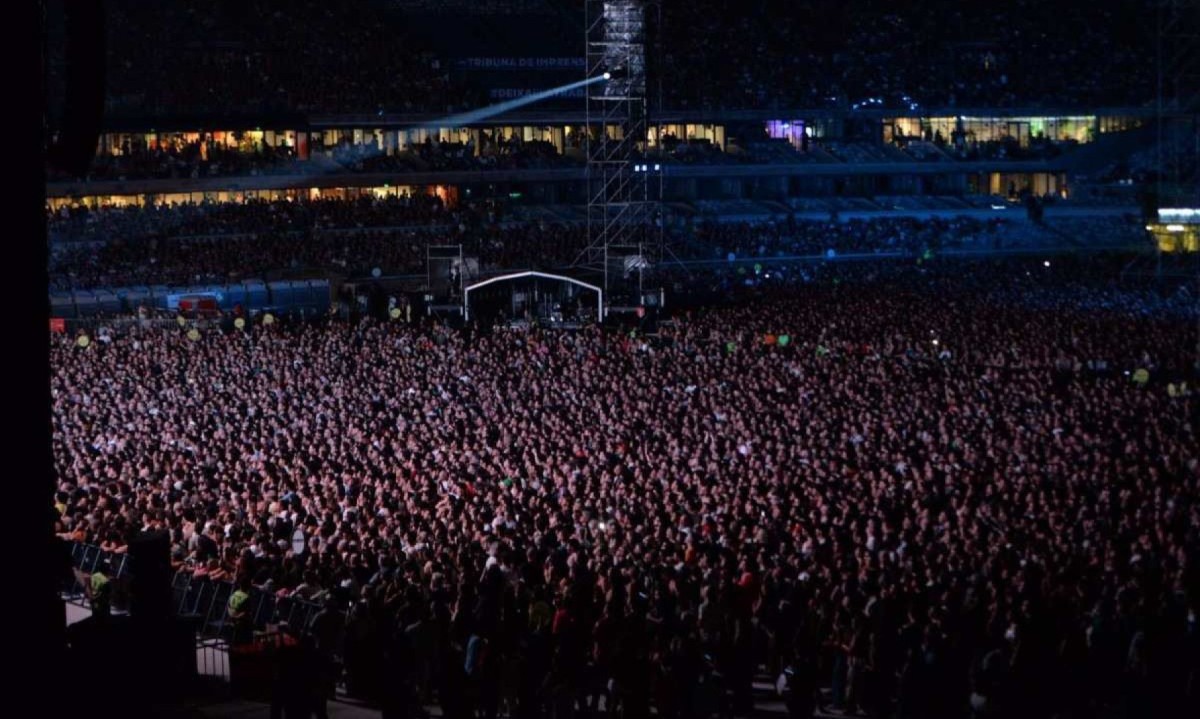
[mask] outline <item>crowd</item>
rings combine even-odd
[[[778,221],[750,223],[703,222],[689,241],[696,255],[711,259],[735,258],[821,255],[831,251],[836,254],[893,252],[910,253],[967,247],[993,248],[997,238],[1002,237],[1008,223],[998,219],[982,220],[964,216],[950,219],[905,217],[819,221],[789,219]]]
[[[462,244],[464,256],[477,258],[482,269],[563,267],[574,262],[589,243],[586,225],[539,221],[514,221],[497,208],[465,205],[448,211],[436,196],[376,199],[288,201],[62,210],[48,214],[50,233],[56,240],[50,259],[51,289],[62,290],[158,284],[179,285],[267,278],[289,269],[363,278],[377,269],[385,275],[418,274],[425,270],[427,244]],[[754,222],[719,222],[704,218],[688,226],[673,226],[665,232],[673,256],[681,260],[714,261],[795,256],[893,253],[930,256],[943,250],[966,249],[987,250],[1029,245],[1112,246],[1137,244],[1142,226],[1129,217],[1059,218],[1045,225],[1003,219],[887,217],[843,221],[789,218]]]
[[[549,141],[494,137],[485,129],[477,152],[474,142],[426,141],[401,150],[386,151],[375,137],[356,145],[346,139],[330,146],[314,142],[308,159],[300,159],[293,147],[284,144],[272,147],[260,141],[226,148],[210,142],[162,140],[154,144],[128,143],[117,152],[97,154],[81,178],[53,167],[47,167],[50,182],[150,179],[191,179],[228,176],[324,175],[349,173],[426,172],[548,169],[582,167],[586,162],[586,151],[580,133],[576,133],[561,152]],[[659,163],[692,165],[794,163],[814,160],[807,140],[803,153],[782,140],[747,139],[726,150],[708,140],[683,140],[667,134],[661,146],[644,155],[635,152],[632,161],[649,159]],[[836,162],[843,158],[824,153],[823,161]],[[913,161],[914,157],[901,154],[894,160]],[[763,132],[745,128],[748,138]],[[821,152],[817,142],[813,141],[811,151]]]
[[[1172,716],[1197,699],[1200,520],[1197,420],[1197,303],[1183,291],[1115,290],[1105,263],[1007,261],[825,265],[785,285],[728,291],[718,306],[678,312],[652,334],[592,328],[566,333],[365,320],[255,326],[244,332],[134,330],[82,348],[70,337],[52,337],[54,446],[60,536],[120,550],[139,529],[168,529],[179,570],[234,578],[244,590],[303,597],[328,606],[308,641],[327,667],[342,666],[350,693],[395,707],[440,702],[444,715],[566,716],[602,696],[626,716],[706,717],[717,708],[746,716],[756,673],[777,676],[793,716],[811,716],[815,704],[876,717],[1087,717],[1106,706],[1131,717]],[[292,551],[295,529],[303,530],[305,552]]]
[[[126,147],[118,154],[97,154],[82,179],[91,181],[146,179],[191,179],[224,176],[314,175],[372,172],[415,172],[508,169],[539,169],[582,166],[582,154],[560,154],[550,142],[509,140],[483,142],[482,152],[476,153],[471,143],[427,142],[389,154],[375,140],[356,145],[345,140],[334,145],[313,144],[309,159],[300,159],[293,147],[282,145],[272,147],[261,142],[240,147],[222,147],[197,141]],[[48,176],[51,182],[80,179],[50,166]]]
[[[993,8],[969,6],[948,9],[926,4],[899,12],[894,4],[875,0],[848,5],[827,0],[753,0],[745,7],[707,0],[663,7],[662,23],[650,12],[650,73],[661,73],[665,104],[671,109],[890,106],[1106,106],[1144,103],[1152,97],[1152,65],[1137,61],[1152,52],[1156,12],[1152,3],[1134,0],[1100,8],[1078,0],[1050,5],[1036,0],[1020,0]],[[439,113],[488,104],[485,95],[449,70],[454,58],[440,56],[422,43],[420,28],[428,9],[418,3],[377,3],[360,13],[345,13],[313,0],[291,5],[286,12],[260,0],[246,2],[184,3],[156,9],[125,1],[108,3],[108,111],[126,115],[199,114],[216,112]],[[581,1],[567,4],[480,9],[483,13],[575,14],[578,21],[560,20],[560,25],[583,27]],[[434,18],[439,23],[453,22],[453,13]]]
[[[377,198],[372,196],[347,199],[330,198],[285,200],[252,200],[244,202],[215,202],[90,207],[84,206],[47,208],[47,226],[52,243],[74,243],[159,237],[231,235],[286,231],[308,228],[384,227],[406,225],[430,225],[457,221],[459,216],[447,211],[442,200],[436,195],[405,195]]]
[[[544,141],[523,141],[517,138],[509,140],[484,138],[479,154],[472,143],[429,142],[404,152],[388,155],[370,148],[354,148],[350,161],[343,163],[349,170],[370,172],[393,171],[433,171],[515,169],[545,169],[582,166],[583,157],[560,154],[552,143]]]
[[[448,211],[435,198],[418,200],[380,200],[253,203],[141,210],[134,208],[119,208],[111,221],[105,213],[84,213],[82,217],[99,217],[96,228],[74,216],[64,219],[64,226],[98,232],[93,241],[60,242],[50,254],[50,285],[53,291],[156,284],[179,285],[271,278],[276,273],[296,270],[361,278],[378,272],[390,275],[424,273],[429,245],[462,244],[464,256],[477,258],[483,268],[562,266],[571,262],[587,244],[586,226],[541,222],[519,223],[498,222],[499,216],[488,209]],[[170,220],[157,226],[152,219],[166,215]]]
[[[1190,126],[1185,122],[1164,128],[1162,139],[1155,141],[1151,147],[1133,154],[1128,160],[1127,164],[1119,169],[1125,171],[1120,175],[1142,183],[1160,178],[1170,182],[1177,178],[1195,177],[1200,163],[1200,152],[1197,148],[1194,123]]]
[[[119,154],[97,154],[87,170],[86,179],[90,181],[144,179],[190,179],[224,176],[244,176],[316,174],[325,171],[319,164],[298,161],[294,149],[283,145],[271,147],[263,143],[244,149],[194,141],[160,143],[152,146],[142,142],[136,145],[126,144]],[[64,181],[78,179],[54,167],[48,167],[48,181]]]
[[[664,104],[672,109],[835,107],[1015,107],[1143,104],[1152,98],[1152,69],[1135,61],[1154,47],[1155,6],[1137,1],[1101,8],[1080,1],[1050,5],[1032,0],[1020,0],[990,9],[980,6],[945,8],[928,3],[899,12],[893,3],[867,2],[851,5],[823,0],[799,3],[776,0],[757,0],[748,7],[707,1],[663,6],[663,61],[655,70],[663,74]]]
[[[245,114],[449,112],[483,104],[468,90],[451,81],[449,70],[440,59],[422,48],[419,40],[384,2],[358,12],[350,12],[313,0],[299,0],[285,9],[261,0],[206,2],[187,1],[164,6],[115,0],[105,4],[107,15],[107,106],[109,114],[141,117]]]

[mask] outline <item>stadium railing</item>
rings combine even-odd
[[[172,579],[172,606],[178,616],[196,619],[200,641],[232,641],[234,627],[228,616],[228,602],[234,591],[233,582],[211,580],[206,577],[196,578],[189,569],[176,571]],[[297,597],[284,596],[252,587],[247,604],[253,630],[258,632],[273,631],[273,627],[284,623],[301,631],[307,630],[313,618],[324,607],[321,603]],[[103,551],[98,545],[73,542],[70,546],[72,565],[77,570],[69,580],[64,580],[63,597],[87,607],[85,588],[79,578],[93,574],[108,559],[110,579],[128,579],[135,569],[126,554]]]
[[[90,576],[107,561],[109,580],[127,580],[130,575],[130,565],[127,554],[104,551],[97,545],[74,542],[70,546],[70,550],[73,568],[80,571],[72,573],[71,577],[63,579],[62,594],[65,599],[81,606],[87,606],[86,589],[82,581],[83,576]]]

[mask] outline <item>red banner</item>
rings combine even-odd
[[[65,319],[61,318],[50,318],[50,331],[54,333],[63,334],[66,332]]]

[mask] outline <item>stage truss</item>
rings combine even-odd
[[[585,0],[585,34],[587,78],[609,75],[608,80],[586,86],[587,207],[587,244],[573,264],[576,269],[595,274],[612,301],[637,303],[642,295],[645,271],[659,263],[664,253],[662,205],[662,166],[647,157],[650,124],[647,91],[647,12],[659,12],[659,5],[640,0]]]

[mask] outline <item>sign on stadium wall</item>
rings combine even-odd
[[[583,57],[470,57],[457,60],[456,65],[461,69],[521,69],[558,70],[573,70],[580,74],[584,71],[585,63]]]
[[[454,67],[458,75],[471,84],[485,91],[489,100],[500,101],[519,98],[554,87],[569,84],[582,78],[587,70],[584,58],[580,56],[551,56],[533,57],[475,56],[460,58],[454,61]],[[580,87],[544,101],[552,105],[577,101],[584,97],[584,90]]]

